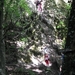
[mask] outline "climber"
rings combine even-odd
[[[36,0],[34,3],[36,4],[36,8],[38,12],[42,12],[42,2],[41,4],[42,0]]]
[[[65,54],[61,53],[61,60],[62,62],[59,69],[60,70],[60,74],[58,75],[61,75],[62,69],[62,65],[64,61],[64,55]]]
[[[49,55],[48,54],[44,54],[44,59],[47,66],[51,66],[52,65],[49,59]]]
[[[61,52],[61,59],[63,63],[64,56],[63,52],[62,54]]]

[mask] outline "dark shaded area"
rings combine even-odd
[[[68,22],[68,31],[66,41],[65,47],[65,51],[63,52],[64,54],[64,59],[62,67],[62,74],[60,75],[75,75],[75,65],[74,67],[75,61],[75,13],[74,15],[75,11],[75,0],[73,0],[72,3],[71,7],[70,16]]]
[[[61,75],[74,75],[75,73],[75,64],[74,66],[75,62],[75,59],[74,61],[75,57],[75,51],[69,50],[68,50],[65,52],[64,50],[63,54],[64,52],[64,57],[62,65],[62,70]]]
[[[75,11],[75,0],[73,0],[72,3],[71,7],[72,7],[70,12],[70,16],[68,22],[68,31],[67,35],[65,48],[75,50],[74,46],[75,44],[75,39],[74,41],[75,35],[75,13],[74,15]]]

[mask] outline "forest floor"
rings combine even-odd
[[[20,63],[15,64],[15,62],[7,65],[6,68],[8,69],[7,72],[8,70],[7,74],[8,75],[59,75],[60,71],[59,73],[59,67],[57,63],[58,62],[55,62],[51,63],[48,67],[45,63],[44,60],[41,59],[41,60],[33,58],[32,60],[34,61],[29,63],[30,64],[27,63],[26,65],[26,63],[19,60],[18,62]]]

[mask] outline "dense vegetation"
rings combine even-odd
[[[0,45],[1,46],[0,49],[1,53],[0,54],[0,73],[1,73],[0,75],[10,75],[8,74],[15,75],[49,75],[57,75],[61,72],[59,70],[61,63],[61,53],[62,49],[66,48],[68,46],[65,47],[65,44],[68,31],[68,24],[70,13],[71,6],[71,2],[69,3],[65,3],[64,0],[60,0],[59,2],[56,2],[56,0],[46,0],[44,6],[43,12],[42,15],[37,15],[37,13],[31,6],[30,8],[31,3],[30,3],[26,0],[1,0],[0,3],[0,36],[1,34],[0,41],[1,42]],[[47,66],[42,65],[42,63],[41,59],[43,59],[43,52],[41,51],[44,46],[48,46],[47,47],[49,50],[51,62],[53,63],[53,66],[50,68],[45,67]],[[34,73],[34,67],[36,70],[36,68],[40,67],[42,72],[40,73],[35,71]],[[37,66],[36,62],[34,63],[33,59],[34,58],[36,58],[37,60],[39,59],[41,60],[37,62],[39,63],[38,67]],[[64,59],[67,61],[67,58]],[[32,65],[32,63],[35,65],[35,66]],[[31,66],[30,67],[30,68],[27,67]],[[64,70],[64,65],[63,68]],[[5,72],[6,70],[6,74]]]

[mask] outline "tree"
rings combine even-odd
[[[4,42],[3,37],[3,25],[2,27],[3,23],[3,10],[4,0],[0,0],[0,75],[5,75],[5,55],[4,44],[3,40]]]
[[[68,22],[68,31],[66,41],[66,42],[65,46],[64,57],[65,55],[62,69],[62,74],[60,75],[71,75],[75,74],[74,72],[75,72],[74,68],[75,69],[74,63],[75,65],[75,60],[74,62],[75,56],[75,46],[74,48],[75,42],[75,13],[74,15],[75,11],[75,0],[73,0],[72,3],[71,7],[70,16]]]
[[[74,40],[75,34],[75,13],[74,15],[75,11],[75,0],[73,0],[72,4],[71,8],[72,6],[69,19],[68,26],[68,31],[67,35],[65,48],[66,48],[70,49],[75,50],[74,43],[75,45],[75,38]]]

